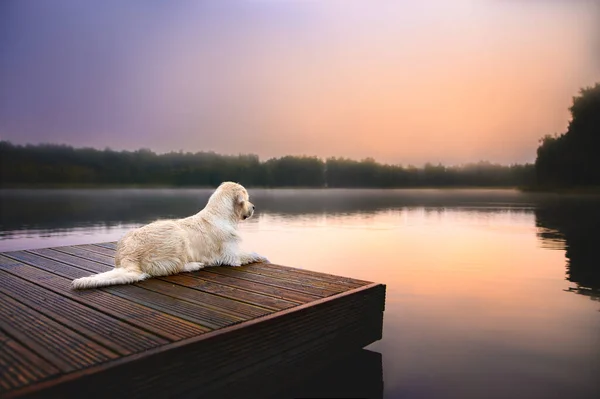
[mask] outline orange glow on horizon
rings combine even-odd
[[[600,80],[597,55],[598,11],[596,2],[481,1],[477,0],[382,1],[264,1],[231,5],[220,2],[165,6],[164,10],[144,5],[130,6],[145,17],[139,20],[122,13],[120,19],[95,10],[109,5],[89,5],[77,11],[96,24],[81,25],[80,17],[59,8],[22,7],[51,26],[72,26],[73,31],[18,24],[17,18],[9,28],[13,35],[25,34],[24,48],[9,42],[14,53],[0,78],[13,90],[0,110],[0,135],[15,142],[54,142],[101,148],[130,149],[149,148],[156,151],[213,151],[224,154],[253,153],[265,158],[287,155],[343,156],[358,159],[372,157],[381,162],[421,165],[428,162],[451,165],[483,160],[502,163],[533,162],[540,137],[565,130],[569,119],[568,107],[580,88]],[[71,40],[78,36],[104,40],[98,50],[79,47],[86,41]],[[112,36],[93,31],[104,24],[114,25],[118,46],[108,41]],[[80,63],[91,62],[88,69]]]

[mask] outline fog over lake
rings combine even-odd
[[[373,375],[371,368],[383,367],[384,397],[539,398],[594,398],[600,394],[597,376],[600,372],[600,274],[597,267],[597,249],[600,236],[600,197],[521,193],[513,190],[287,190],[250,189],[251,200],[258,206],[255,217],[240,224],[244,246],[269,257],[271,262],[388,284],[383,339],[367,348],[382,354],[380,365],[365,361],[363,373]],[[156,219],[187,216],[203,208],[211,189],[91,189],[87,190],[0,190],[0,251],[118,240],[129,229]]]

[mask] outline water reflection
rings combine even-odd
[[[538,229],[537,235],[548,248],[565,249],[566,265],[566,279],[577,285],[566,290],[586,295],[595,300],[600,300],[600,270],[598,259],[600,255],[599,248],[598,232],[600,231],[600,209],[598,199],[594,197],[566,198],[541,204],[535,209],[536,225]]]
[[[251,194],[258,207],[257,217],[248,222],[275,225],[282,219],[293,219],[317,228],[340,216],[353,216],[344,223],[350,228],[387,228],[373,223],[384,212],[413,211],[413,217],[420,210],[426,215],[440,215],[447,210],[460,211],[463,215],[479,214],[482,221],[485,214],[496,215],[507,212],[513,215],[534,213],[538,236],[544,248],[565,250],[567,279],[577,285],[569,290],[598,299],[600,295],[600,268],[596,267],[596,254],[597,233],[600,229],[600,202],[597,197],[555,196],[521,193],[509,190],[343,190],[250,189]],[[6,239],[27,240],[34,246],[54,245],[71,236],[71,243],[89,242],[85,237],[94,236],[98,240],[114,240],[133,227],[160,218],[184,217],[193,214],[203,207],[212,191],[207,189],[82,189],[78,190],[0,190],[0,244],[0,250],[21,249],[17,244],[7,244]],[[359,220],[354,224],[347,224],[349,220]]]
[[[94,241],[111,241],[119,239],[127,230],[160,218],[176,218],[188,216],[197,212],[204,206],[213,190],[207,189],[110,189],[24,190],[0,190],[0,251],[86,243]],[[287,221],[303,221],[312,226],[318,226],[348,215],[359,216],[360,223],[355,228],[377,228],[371,221],[383,212],[394,212],[410,210],[429,214],[440,214],[448,210],[459,210],[466,213],[495,214],[504,212],[529,213],[535,197],[508,190],[401,190],[289,189],[250,189],[253,202],[259,207],[256,217],[246,222],[246,226],[263,222],[270,225],[286,225]]]
[[[212,190],[204,189],[89,189],[85,190],[0,190],[0,232],[34,229],[42,230],[81,227],[111,227],[123,224],[135,224],[146,223],[157,218],[183,217],[195,213],[204,206]],[[341,189],[319,190],[251,189],[250,193],[259,210],[264,213],[290,216],[324,214],[339,215],[356,213],[373,214],[388,209],[411,208],[424,208],[429,210],[461,209],[479,212],[497,212],[503,210],[523,210],[533,207],[535,197],[508,190],[347,190]]]
[[[325,351],[316,356],[312,355],[307,358],[303,358],[278,364],[277,368],[268,367],[264,370],[258,371],[253,370],[249,377],[244,378],[234,377],[216,380],[211,383],[195,387],[181,397],[187,398],[272,399],[289,399],[360,398],[379,399],[383,398],[384,388],[382,354],[364,349],[360,349],[342,355]]]
[[[365,350],[361,350],[335,361],[324,369],[318,370],[313,370],[312,375],[304,380],[299,382],[276,394],[270,399],[319,398],[365,398],[374,399],[383,398],[383,391],[384,385],[382,367],[382,357],[380,353]]]
[[[244,246],[264,254],[276,263],[388,284],[383,339],[366,348],[383,354],[384,398],[421,397],[499,398],[600,397],[597,376],[600,372],[600,321],[597,304],[582,296],[563,292],[573,285],[572,290],[598,298],[598,273],[594,265],[594,244],[598,242],[600,198],[521,193],[511,190],[249,190],[259,211],[256,217],[241,225]],[[0,191],[0,251],[115,240],[133,226],[159,218],[188,216],[203,206],[211,190],[126,190]]]

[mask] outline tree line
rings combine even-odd
[[[600,83],[596,83],[595,86],[581,89],[578,96],[574,97],[570,108],[571,120],[565,133],[545,136],[541,140],[540,145],[537,150],[537,155],[535,166],[537,185],[543,188],[582,187],[600,186],[600,159],[598,155],[600,148]]]
[[[541,139],[535,164],[500,165],[483,162],[451,167],[429,164],[422,167],[382,164],[370,158],[359,161],[343,158],[322,159],[308,156],[287,156],[261,161],[257,155],[250,154],[234,155],[222,155],[211,152],[172,152],[165,154],[157,154],[147,149],[128,151],[99,150],[91,148],[75,148],[64,145],[46,144],[21,146],[0,140],[0,187],[28,185],[146,185],[191,186],[217,186],[221,181],[232,180],[250,186],[275,187],[436,187],[481,186],[486,187],[519,186],[547,188],[600,186],[600,159],[596,156],[600,148],[600,82],[591,87],[583,88],[570,106],[571,120],[565,133],[545,136]]]
[[[395,187],[518,186],[530,184],[534,175],[534,169],[532,164],[506,166],[482,162],[455,167],[427,164],[422,167],[381,164],[370,158],[359,161],[342,158],[329,158],[325,160],[316,157],[302,156],[287,156],[260,161],[258,155],[220,155],[213,152],[174,152],[158,154],[146,149],[131,151],[98,150],[91,148],[75,148],[64,145],[43,144],[21,146],[3,140],[0,144],[0,187],[26,185],[142,185],[193,186],[216,186],[223,181],[232,180],[248,186],[263,187],[372,187],[391,188]]]

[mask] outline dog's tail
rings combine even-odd
[[[94,275],[73,280],[72,285],[74,289],[82,289],[107,286],[113,285],[135,283],[133,282],[141,281],[151,276],[147,274],[137,271],[133,271],[122,268],[115,268],[115,269],[102,273],[96,274]]]

